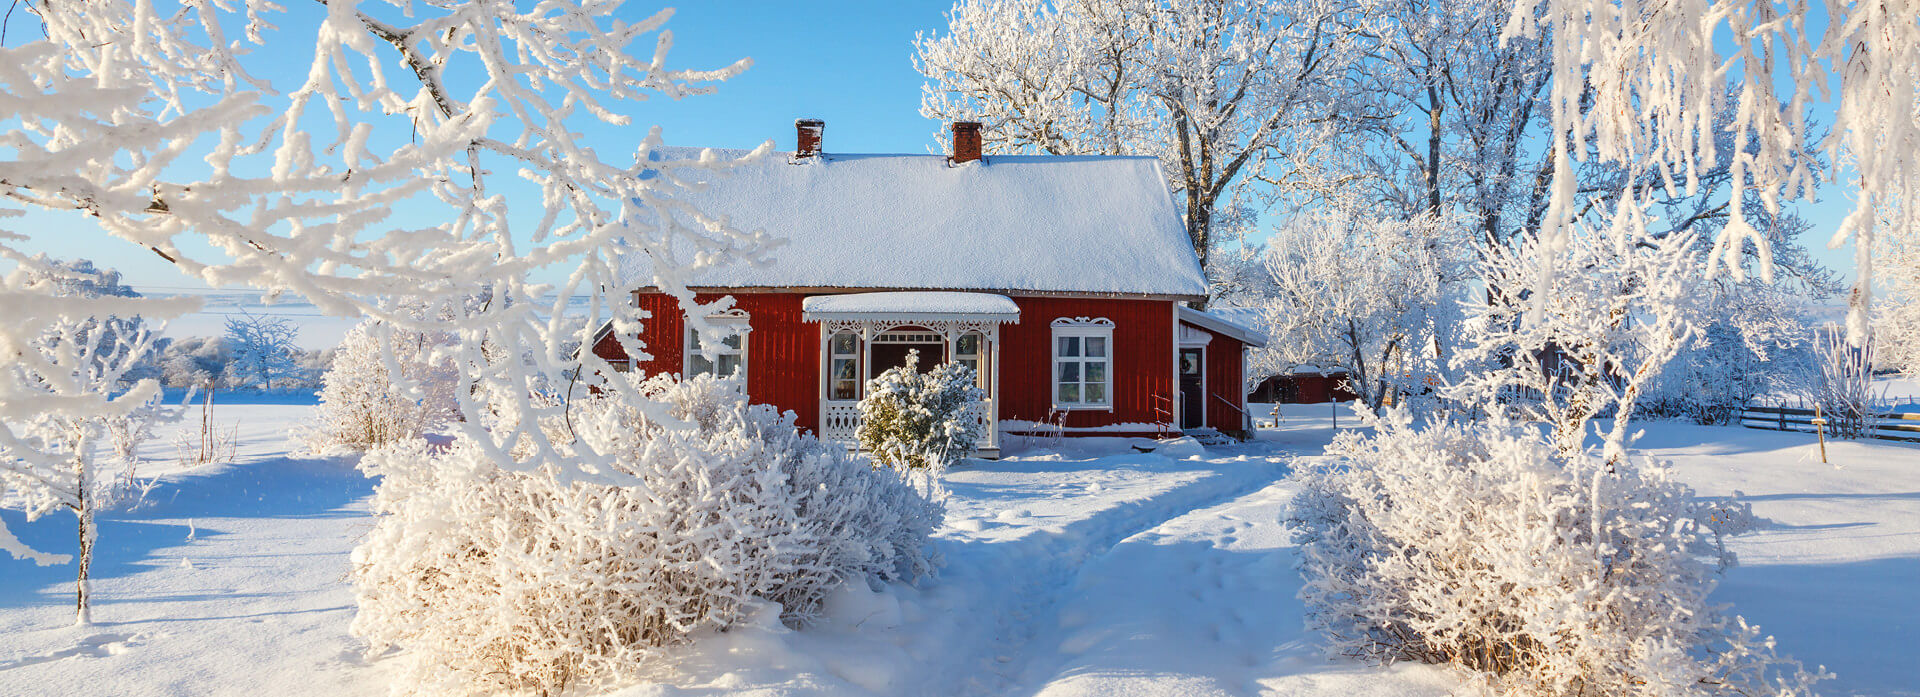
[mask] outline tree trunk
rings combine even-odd
[[[90,496],[92,485],[85,449],[86,438],[82,437],[80,448],[76,450],[74,464],[77,484],[75,513],[78,523],[78,534],[79,552],[77,562],[76,611],[76,626],[84,626],[92,624],[90,597],[90,564],[96,533],[93,512],[94,504]]]

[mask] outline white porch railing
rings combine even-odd
[[[857,431],[861,419],[857,401],[824,401],[822,405],[821,418],[821,437],[830,442],[840,443],[850,448],[857,447]]]
[[[820,437],[830,442],[839,443],[851,449],[858,449],[857,433],[860,423],[860,414],[857,401],[822,401]],[[976,450],[998,450],[997,423],[993,417],[992,401],[988,400],[973,404],[969,409],[974,419],[980,424],[981,438],[976,445]]]

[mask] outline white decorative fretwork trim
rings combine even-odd
[[[844,332],[854,332],[866,340],[870,340],[882,334],[903,328],[921,328],[938,334],[947,339],[954,339],[971,332],[977,332],[983,335],[996,336],[1000,323],[989,320],[862,320],[843,319],[823,321],[823,327],[828,336]]]
[[[1111,320],[1104,317],[1090,318],[1082,316],[1070,318],[1065,317],[1057,318],[1051,323],[1051,327],[1101,327],[1112,328],[1116,324]]]

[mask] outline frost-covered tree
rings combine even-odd
[[[1882,257],[1880,277],[1887,287],[1888,299],[1877,308],[1875,325],[1876,357],[1879,366],[1901,371],[1910,375],[1920,374],[1920,234],[1892,235],[1881,235]],[[1908,206],[1905,211],[1891,210],[1883,213],[1880,223],[1883,227],[1903,226],[1920,230],[1920,206]]]
[[[97,532],[95,513],[112,505],[116,478],[102,467],[106,459],[129,465],[150,421],[157,416],[158,384],[149,378],[121,391],[127,371],[143,363],[154,342],[150,331],[139,321],[114,322],[114,317],[136,317],[141,308],[124,295],[93,295],[108,282],[101,274],[39,258],[14,257],[17,266],[0,281],[0,320],[19,320],[0,333],[0,355],[7,358],[0,372],[1,419],[6,427],[0,430],[0,484],[25,510],[29,521],[60,509],[73,513],[77,522],[77,553],[73,556],[48,554],[27,548],[1,527],[0,546],[12,555],[43,565],[76,561],[76,623],[92,623],[90,569]],[[103,310],[115,313],[97,316],[78,313]],[[37,334],[23,336],[22,329],[39,329]]]
[[[59,260],[40,253],[24,269],[28,275],[28,283],[44,283],[58,296],[75,299],[98,298],[140,298],[141,294],[123,283],[119,271],[110,268],[102,269],[89,259]],[[79,325],[76,340],[86,342],[93,331],[106,331],[124,337],[134,337],[146,331],[145,320],[138,315],[126,316],[109,314],[102,316],[90,316]],[[123,380],[151,377],[157,352],[149,351],[142,354],[125,372]],[[101,355],[100,360],[108,360],[108,356]]]
[[[232,351],[232,361],[225,372],[229,384],[235,387],[256,386],[263,389],[272,389],[299,375],[298,360],[302,352],[297,343],[298,327],[286,318],[244,313],[227,317],[225,338]]]
[[[1400,394],[1421,391],[1444,374],[1448,357],[1442,353],[1456,341],[1459,302],[1464,298],[1464,272],[1470,268],[1471,249],[1449,236],[1450,221],[1418,218],[1412,221],[1373,217],[1336,208],[1291,219],[1271,237],[1265,264],[1272,291],[1262,306],[1269,331],[1268,346],[1250,353],[1255,370],[1274,375],[1304,365],[1347,367],[1352,389],[1366,405],[1377,408]]]
[[[1500,24],[1513,5],[1507,0],[1380,0],[1371,6],[1379,21],[1372,24],[1367,58],[1352,66],[1352,73],[1371,115],[1349,149],[1354,186],[1367,191],[1380,209],[1400,215],[1455,216],[1465,242],[1505,240],[1529,227],[1536,191],[1534,175],[1546,150],[1537,143],[1549,73],[1544,43],[1536,39],[1501,40]]]
[[[189,337],[173,340],[163,340],[160,348],[161,380],[166,387],[198,387],[205,388],[219,384],[227,368],[232,362],[231,351],[223,337]]]
[[[675,199],[675,194],[723,171],[733,160],[661,149],[659,131],[634,127],[622,109],[637,100],[698,94],[747,67],[746,60],[711,71],[667,68],[669,11],[629,22],[618,2],[514,3],[484,0],[291,4],[247,0],[159,10],[133,2],[41,3],[21,7],[41,37],[0,49],[0,96],[13,106],[6,134],[10,157],[0,164],[0,221],[33,209],[69,214],[101,231],[100,240],[148,250],[210,286],[247,285],[271,294],[296,292],[329,316],[376,317],[402,327],[452,332],[458,339],[455,361],[474,390],[461,392],[462,428],[500,467],[521,467],[507,447],[532,447],[558,476],[609,484],[633,481],[609,468],[610,455],[555,442],[533,423],[567,413],[568,399],[540,399],[573,376],[613,373],[598,357],[565,350],[610,318],[629,355],[645,355],[634,339],[642,316],[619,285],[625,258],[645,259],[648,283],[680,298],[692,317],[705,317],[731,301],[699,306],[681,280],[701,267],[762,258],[771,238],[738,230]],[[0,290],[0,354],[19,354],[28,338],[69,319],[90,316],[176,317],[199,306],[194,300],[154,298],[49,302],[50,289],[15,283]],[[50,403],[34,381],[0,381],[0,459],[57,462],[49,443],[23,437],[15,425],[30,415],[84,415],[132,408],[131,397],[98,392]],[[388,298],[482,297],[452,318],[422,321],[383,305]],[[311,46],[311,64],[278,83],[260,70],[285,56],[264,46]],[[32,236],[9,226],[0,232],[0,257],[19,263]],[[648,400],[617,381],[599,387],[641,406]],[[583,141],[588,131],[634,134],[635,142]],[[577,297],[587,298],[585,322],[560,323]],[[559,284],[536,283],[533,270],[566,269]],[[474,417],[483,412],[511,416],[482,429]],[[523,357],[515,361],[485,361],[488,351]],[[10,553],[28,553],[4,535]]]
[[[856,435],[861,447],[877,463],[901,470],[921,470],[937,475],[972,452],[975,444],[983,434],[977,410],[983,407],[984,393],[977,385],[978,377],[971,368],[956,362],[943,363],[925,372],[918,370],[918,351],[909,351],[905,364],[887,370],[867,383],[865,395],[859,403],[861,421]]]
[[[1660,463],[1630,456],[1630,424],[1645,393],[1696,333],[1697,306],[1690,297],[1704,273],[1696,236],[1685,229],[1650,237],[1643,222],[1616,220],[1604,227],[1576,226],[1560,247],[1545,233],[1482,248],[1486,296],[1468,306],[1467,343],[1454,361],[1465,374],[1448,395],[1467,410],[1417,424],[1405,408],[1367,417],[1374,432],[1342,434],[1324,460],[1304,462],[1292,518],[1304,532],[1301,563],[1310,615],[1336,650],[1379,660],[1416,660],[1464,667],[1502,694],[1805,695],[1819,676],[1773,654],[1771,638],[1707,601],[1715,583],[1707,555],[1732,563],[1719,539],[1756,523],[1744,506],[1700,501]],[[1587,445],[1589,426],[1603,413],[1613,417],[1597,448]],[[1527,297],[1542,272],[1550,279],[1544,298]]]
[[[348,331],[322,380],[315,420],[302,434],[307,446],[318,453],[338,451],[365,452],[404,439],[416,437],[449,423],[460,415],[456,392],[461,386],[457,370],[443,356],[455,337],[445,333],[389,328],[377,320],[366,320]],[[410,394],[402,391],[410,387],[418,391]]]
[[[915,67],[927,78],[921,114],[940,121],[981,119],[983,146],[992,152],[1158,156],[1181,204],[1187,229],[1205,267],[1213,248],[1216,219],[1246,197],[1250,182],[1260,182],[1269,198],[1281,192],[1322,191],[1329,183],[1323,164],[1339,143],[1327,134],[1351,131],[1358,107],[1344,78],[1362,52],[1364,3],[1353,0],[962,0],[949,13],[946,33],[915,38]]]
[[[1755,278],[1736,280],[1723,276],[1701,279],[1694,294],[1696,339],[1686,345],[1647,390],[1641,411],[1649,415],[1690,419],[1701,424],[1730,424],[1751,400],[1768,394],[1794,391],[1804,383],[1800,380],[1812,366],[1814,350],[1809,329],[1812,323],[1804,297]]]
[[[570,686],[604,684],[645,674],[662,647],[684,643],[699,633],[726,630],[774,607],[789,624],[802,625],[814,616],[828,592],[843,583],[915,580],[933,572],[938,560],[930,535],[943,516],[941,505],[921,494],[900,471],[873,467],[844,448],[798,432],[791,413],[748,403],[736,384],[709,376],[641,378],[627,373],[618,377],[666,408],[638,408],[607,391],[576,404],[565,418],[550,417],[542,424],[565,449],[590,447],[612,455],[608,466],[624,483],[576,482],[529,444],[513,450],[522,467],[501,468],[483,446],[464,434],[442,452],[415,438],[367,455],[361,467],[384,480],[373,502],[378,523],[354,554],[352,575],[361,608],[351,629],[376,647],[405,646],[411,684],[433,693],[521,692],[557,695]]]
[[[1698,331],[1691,294],[1705,269],[1699,264],[1695,236],[1679,233],[1651,238],[1640,225],[1623,221],[1605,228],[1582,228],[1561,248],[1542,235],[1482,250],[1488,290],[1483,300],[1468,306],[1468,341],[1454,361],[1466,374],[1453,390],[1460,403],[1494,409],[1512,408],[1527,419],[1549,425],[1554,445],[1570,455],[1584,450],[1588,424],[1603,414],[1615,417],[1604,435],[1607,460],[1625,458],[1632,413],[1649,386]],[[1551,281],[1544,298],[1530,298],[1543,267]]]
[[[1554,165],[1547,235],[1557,247],[1579,213],[1571,155],[1593,157],[1657,179],[1669,190],[1693,190],[1703,172],[1724,164],[1733,190],[1724,226],[1714,238],[1708,259],[1737,278],[1746,272],[1740,260],[1751,248],[1760,258],[1759,275],[1772,277],[1771,242],[1751,221],[1763,214],[1780,214],[1783,200],[1812,194],[1820,170],[1807,151],[1817,146],[1832,162],[1847,163],[1855,207],[1834,232],[1830,245],[1855,241],[1857,276],[1850,301],[1849,330],[1856,344],[1866,341],[1874,277],[1876,215],[1920,199],[1920,17],[1910,2],[1865,0],[1815,4],[1740,0],[1641,4],[1608,0],[1525,0],[1516,3],[1504,30],[1507,37],[1530,37],[1547,30],[1553,59],[1552,148],[1563,155]],[[1814,106],[1824,103],[1833,107],[1829,138],[1817,143],[1809,124]],[[1626,197],[1613,202],[1619,218],[1631,221],[1641,201]],[[1893,228],[1887,234],[1912,236],[1914,229]],[[1551,281],[1544,272],[1536,281],[1542,291]]]

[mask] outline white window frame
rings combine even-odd
[[[865,364],[862,338],[859,332],[851,330],[842,330],[828,335],[826,349],[827,357],[826,380],[826,397],[828,401],[854,401],[860,399],[863,395],[865,379],[861,375]],[[847,399],[836,399],[834,390],[837,376],[833,371],[836,361],[851,361],[854,367],[853,388],[852,397]],[[843,335],[853,338],[853,346],[850,353],[840,353],[834,345],[836,340]]]
[[[951,362],[963,363],[969,359],[973,361],[976,374],[976,385],[984,390],[988,388],[988,373],[991,369],[988,363],[988,337],[983,331],[966,331],[955,337],[949,358]],[[975,340],[975,351],[971,353],[961,353],[960,348],[962,341],[971,337]]]
[[[738,356],[738,366],[732,376],[744,383],[748,377],[751,326],[745,313],[733,313],[707,316],[706,321],[711,327],[731,329],[730,334],[740,336],[738,348],[721,344],[708,351],[697,349],[698,334],[692,321],[684,322],[682,352],[682,378],[690,378],[697,374],[694,362],[696,356],[705,359],[716,373],[722,356]]]
[[[1051,323],[1049,375],[1050,400],[1055,409],[1070,411],[1113,411],[1114,354],[1115,346],[1113,339],[1114,323],[1106,318],[1058,318]],[[1065,402],[1060,399],[1062,382],[1060,378],[1063,358],[1078,365],[1079,380],[1074,383],[1080,385],[1080,401]],[[1064,357],[1060,355],[1062,338],[1080,337],[1080,356]],[[1096,360],[1086,355],[1087,338],[1103,339],[1105,355]],[[1095,403],[1085,401],[1085,385],[1101,384],[1104,401]],[[1098,362],[1103,365],[1103,377],[1098,383],[1087,380],[1086,364]]]

